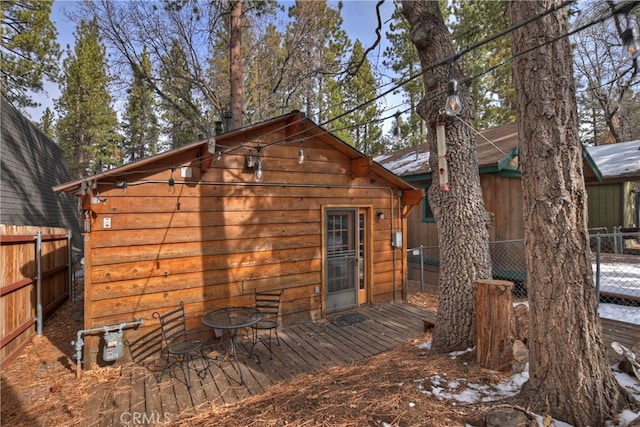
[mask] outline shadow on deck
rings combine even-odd
[[[422,335],[424,328],[423,320],[430,317],[430,311],[405,303],[390,303],[377,305],[358,311],[362,315],[358,322],[333,322],[326,320],[286,327],[279,330],[281,346],[273,344],[273,359],[269,359],[268,349],[263,345],[256,346],[255,352],[259,355],[260,361],[242,359],[241,367],[245,384],[238,384],[239,375],[228,361],[210,365],[208,374],[203,379],[193,374],[191,390],[184,384],[167,374],[159,384],[153,373],[140,365],[130,364],[122,367],[121,374],[116,384],[106,383],[96,390],[84,409],[83,426],[117,426],[137,424],[149,425],[166,423],[180,416],[194,414],[214,406],[221,406],[234,403],[254,395],[263,393],[272,385],[302,373],[311,373],[363,359],[392,349]],[[238,339],[239,346],[246,351],[251,347],[250,339]]]

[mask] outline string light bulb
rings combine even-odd
[[[448,83],[447,88],[448,98],[447,96],[445,107],[445,113],[449,116],[453,116],[458,115],[461,111],[461,102],[460,98],[458,94],[458,81],[452,78]]]
[[[259,183],[263,182],[263,175],[262,162],[260,158],[256,158],[254,165],[255,177],[255,182]]]
[[[303,164],[305,159],[305,154],[302,145],[303,141],[300,141],[300,145],[298,153],[298,164]]]
[[[624,53],[627,56],[632,59],[637,58],[640,54],[640,39],[637,30],[634,28],[628,28],[622,33],[621,38],[623,43]]]
[[[170,178],[168,182],[169,188],[169,194],[174,194],[175,192],[175,182],[173,177],[173,173],[175,169],[176,168],[171,168],[171,174]]]

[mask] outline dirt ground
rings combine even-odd
[[[483,418],[488,405],[469,405],[440,400],[423,392],[421,388],[429,388],[428,378],[436,374],[448,379],[464,378],[479,385],[502,381],[499,374],[479,367],[475,362],[475,354],[470,353],[454,358],[447,356],[433,356],[416,345],[431,339],[427,332],[413,343],[346,366],[332,368],[313,375],[305,374],[276,385],[265,393],[230,406],[203,408],[200,414],[188,418],[178,416],[171,425],[192,426],[422,426],[463,426],[467,424],[479,427],[484,425]],[[81,416],[88,397],[96,384],[115,380],[119,374],[119,368],[104,368],[86,372],[80,380],[76,378],[72,341],[81,327],[81,303],[67,302],[45,326],[44,336],[35,338],[22,354],[2,370],[1,425],[24,426],[70,426],[81,425]],[[433,297],[418,294],[409,298],[412,303],[433,308],[437,303]]]

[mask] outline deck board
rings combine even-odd
[[[164,421],[164,416],[174,417],[194,413],[211,407],[232,404],[265,391],[275,384],[302,373],[313,373],[328,367],[346,364],[369,357],[422,337],[424,329],[423,320],[433,318],[434,313],[422,308],[405,303],[375,304],[359,311],[366,319],[356,323],[339,326],[326,319],[279,329],[280,345],[272,338],[273,359],[269,359],[269,348],[261,343],[252,348],[260,360],[248,359],[243,353],[238,354],[245,384],[239,384],[239,375],[228,360],[215,359],[209,365],[207,375],[203,378],[193,374],[193,385],[189,390],[184,383],[166,374],[161,383],[147,368],[134,364],[121,367],[121,374],[116,383],[100,385],[85,406],[83,426],[120,426],[123,413],[142,413]],[[619,322],[603,320],[604,339],[608,356],[615,358],[610,346],[611,341],[619,341],[629,346],[640,340],[640,327]],[[238,348],[243,352],[250,352],[252,347],[250,336],[242,335],[238,337]],[[216,344],[212,357],[223,355],[223,349]]]
[[[117,382],[100,384],[85,406],[83,426],[121,426],[123,413],[142,413],[163,421],[165,415],[172,417],[194,413],[211,407],[232,404],[267,390],[273,385],[302,373],[313,373],[328,367],[346,364],[369,357],[422,337],[424,329],[424,320],[434,318],[434,313],[425,309],[405,303],[376,304],[358,311],[366,317],[361,322],[339,326],[326,319],[279,329],[280,345],[272,338],[273,359],[269,359],[269,348],[261,342],[252,349],[259,358],[259,362],[240,353],[239,357],[245,384],[240,384],[238,374],[228,360],[222,360],[223,348],[216,343],[210,356],[214,359],[209,365],[206,376],[202,378],[194,374],[192,388],[187,388],[182,377],[176,373],[177,379],[166,373],[160,384],[152,372],[143,366],[134,364],[123,366]],[[608,356],[619,361],[610,346],[611,341],[618,341],[629,346],[640,340],[640,326],[603,319],[604,338]],[[238,348],[243,352],[249,353],[252,347],[250,336],[242,335],[238,337]]]
[[[215,360],[210,363],[204,378],[192,373],[192,388],[188,388],[179,372],[174,375],[166,374],[160,383],[151,371],[135,363],[121,367],[121,375],[116,384],[103,384],[92,396],[85,408],[83,426],[118,426],[122,424],[121,417],[124,412],[141,412],[164,421],[164,416],[174,417],[197,412],[216,405],[220,406],[231,404],[268,390],[272,385],[302,373],[313,373],[326,368],[350,363],[388,350],[421,336],[423,329],[423,319],[429,314],[424,310],[406,303],[377,304],[359,311],[367,318],[353,325],[338,326],[325,319],[315,322],[287,327],[279,329],[280,345],[272,337],[273,359],[269,359],[269,349],[263,344],[256,345],[254,351],[259,357],[259,363],[240,353],[239,357],[244,383],[239,385],[239,375],[228,360]],[[240,335],[238,339],[238,349],[247,353],[251,350],[250,336]],[[216,345],[211,357],[222,354],[222,350]]]

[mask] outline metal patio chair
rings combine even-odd
[[[259,310],[263,315],[263,319],[252,327],[253,336],[251,353],[253,353],[253,348],[260,340],[266,345],[269,350],[271,360],[272,358],[272,333],[275,334],[278,346],[280,344],[277,329],[279,325],[278,319],[282,290],[277,291],[255,291],[255,308]],[[268,338],[263,338],[259,336],[261,331],[268,331]]]
[[[184,303],[181,301],[179,307],[165,314],[153,313],[153,317],[159,320],[162,334],[163,347],[160,354],[165,353],[165,362],[161,373],[158,379],[159,383],[167,370],[173,371],[177,366],[181,369],[184,375],[187,387],[191,389],[191,377],[190,370],[195,370],[199,375],[203,372],[206,374],[208,366],[203,353],[203,339],[187,338],[186,321],[184,310]],[[201,371],[196,371],[194,362],[201,357],[204,366]]]

